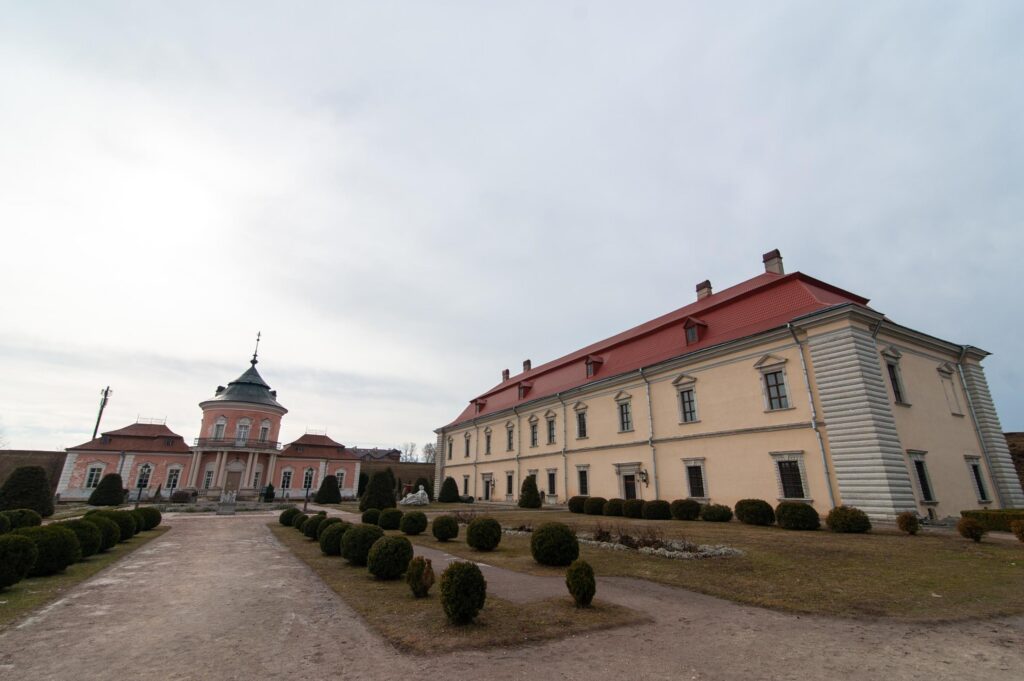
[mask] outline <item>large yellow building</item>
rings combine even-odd
[[[472,400],[453,422],[437,430],[437,483],[452,476],[462,493],[481,499],[517,500],[522,480],[533,473],[547,503],[561,503],[573,495],[670,500],[684,498],[730,505],[743,498],[807,501],[823,513],[839,503],[859,507],[875,518],[890,518],[908,509],[930,517],[954,516],[966,508],[1024,508],[1024,493],[1014,470],[981,363],[988,353],[975,347],[948,342],[894,323],[867,305],[868,300],[800,273],[785,274],[778,250],[764,255],[765,273],[716,294],[708,281],[697,285],[697,302],[536,368],[524,361],[523,372],[511,377],[506,369],[500,383]]]

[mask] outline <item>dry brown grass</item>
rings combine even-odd
[[[351,566],[341,558],[323,556],[317,543],[308,540],[293,529],[284,527],[275,521],[268,525],[275,537],[305,563],[376,631],[400,649],[419,654],[437,654],[470,648],[503,647],[569,636],[584,632],[649,621],[644,615],[617,605],[595,602],[594,607],[581,610],[575,608],[570,596],[531,603],[527,606],[516,605],[488,594],[485,606],[473,625],[452,626],[445,617],[438,596],[439,588],[436,584],[427,598],[414,599],[404,581],[378,581],[363,568]]]
[[[585,516],[565,512],[540,514],[522,511],[496,515],[505,527],[557,520],[591,532],[597,523],[625,528],[656,527],[670,538],[684,538],[699,544],[723,544],[746,551],[742,557],[681,561],[583,546],[581,554],[600,576],[627,576],[677,586],[743,603],[789,611],[850,617],[881,616],[911,620],[941,621],[1024,613],[1024,546],[1018,543],[989,541],[976,544],[956,536],[933,534],[914,537],[883,530],[863,535],[789,531],[774,527],[755,527],[736,523],[653,521]],[[522,572],[547,576],[558,573],[531,560],[528,537],[505,536],[498,550],[486,555],[486,563]],[[464,527],[458,539],[441,545],[427,533],[412,540],[418,543],[479,560],[481,555],[463,544]]]

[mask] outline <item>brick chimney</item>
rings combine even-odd
[[[508,381],[510,377],[510,370],[505,368],[502,372],[502,381]]]
[[[766,273],[773,273],[781,275],[785,274],[782,257],[779,250],[775,249],[763,255],[763,261]]]
[[[696,285],[697,299],[701,300],[711,295],[712,295],[712,288],[711,283],[708,279]]]
[[[527,359],[523,361],[523,372],[527,372],[531,370],[532,366],[531,360]]]

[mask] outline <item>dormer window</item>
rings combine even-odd
[[[590,355],[585,359],[586,377],[589,378],[593,377],[597,372],[603,362],[603,358],[595,355]]]
[[[528,381],[523,381],[518,384],[518,399],[523,400],[526,396],[532,387],[532,382]]]
[[[684,326],[687,345],[692,345],[697,343],[702,339],[708,325],[703,321],[694,317],[688,317],[684,322]]]
[[[479,399],[472,402],[475,408],[475,412],[478,414],[482,412],[486,404],[486,400]]]

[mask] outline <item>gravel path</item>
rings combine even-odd
[[[945,625],[925,625],[794,616],[740,605],[678,589],[622,578],[600,579],[598,597],[649,612],[655,624],[598,632],[533,646],[425,657],[401,655],[375,635],[303,564],[275,541],[265,525],[270,515],[245,514],[232,517],[168,517],[173,530],[73,590],[67,597],[0,633],[0,678],[99,681],[140,675],[155,679],[208,681],[301,678],[398,679],[402,677],[493,680],[516,679],[738,679],[953,679],[1020,680],[1024,666],[1024,618]],[[523,575],[484,565],[493,593],[522,602],[562,591],[561,579]],[[443,552],[424,548],[438,568],[446,559]]]

